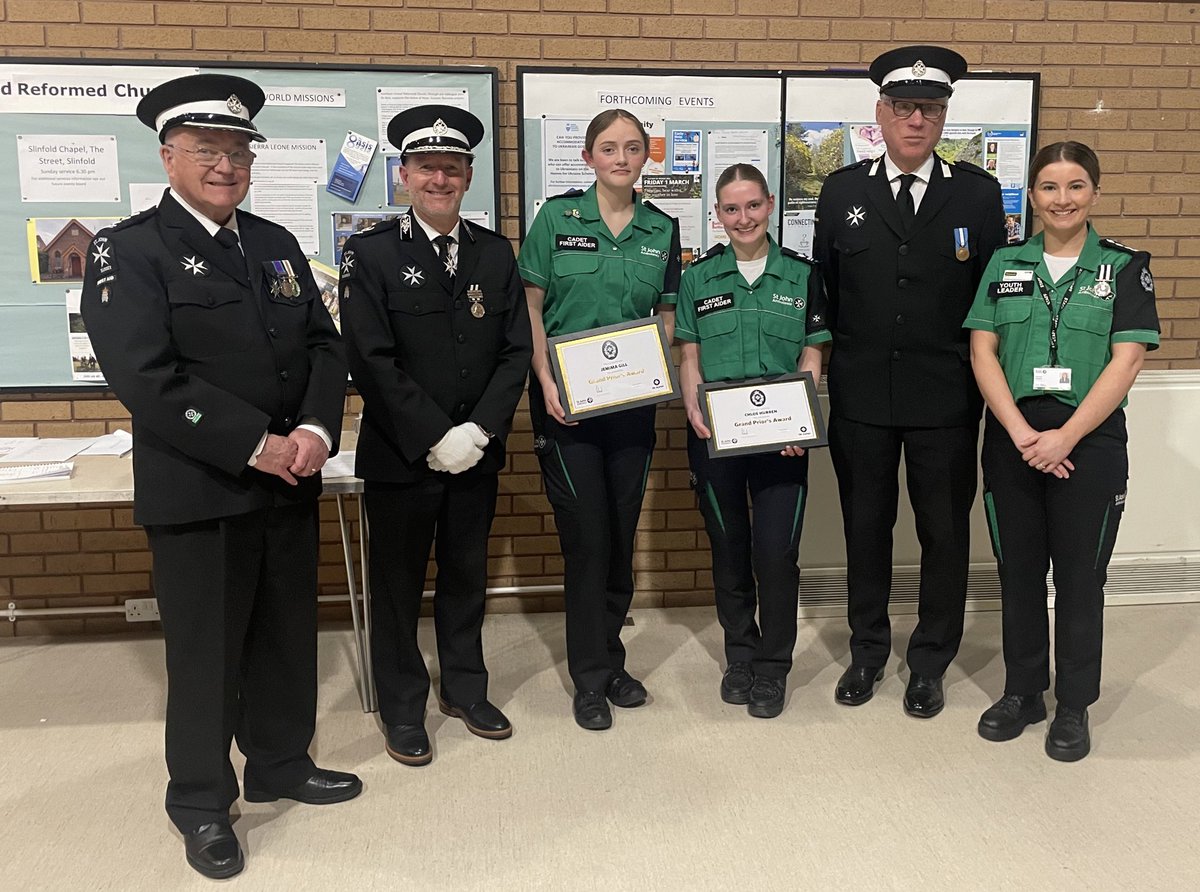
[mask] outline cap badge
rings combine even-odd
[[[243,109],[243,105],[237,94],[231,94],[227,100],[226,104],[229,111],[234,114],[240,114]]]
[[[440,137],[445,135],[448,131],[448,127],[442,119],[439,118],[433,123],[432,130],[435,135]]]
[[[919,78],[925,76],[927,69],[925,63],[919,59],[911,68],[911,72],[914,76]]]

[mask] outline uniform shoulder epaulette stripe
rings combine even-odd
[[[364,237],[375,235],[393,230],[397,225],[397,217],[391,219],[382,221],[354,234]]]
[[[1101,245],[1108,248],[1115,249],[1133,255],[1140,253],[1138,250],[1109,238],[1103,237],[1099,239]]]
[[[649,201],[643,199],[642,205],[649,210],[665,217],[673,222],[675,218],[674,218],[666,212]]]
[[[801,261],[810,265],[816,266],[816,261],[786,246],[780,246],[780,250],[783,255],[793,259]]]
[[[970,162],[960,160],[951,163],[955,169],[985,177],[993,181],[996,179],[993,175],[982,168]]]
[[[716,243],[704,253],[693,260],[691,266],[695,266],[714,257],[720,256],[724,252],[726,245],[723,243]]]
[[[159,212],[156,206],[144,210],[115,224],[110,228],[114,231],[123,229],[144,222]]]
[[[873,159],[867,158],[842,167],[834,171],[827,176],[833,176],[844,172],[851,171],[872,163]]]
[[[566,192],[547,197],[546,201],[548,201],[565,198],[573,198],[581,196],[585,193],[585,190],[575,188],[577,189],[571,189]]]
[[[506,237],[494,230],[473,221],[463,218],[462,223],[469,228],[471,232],[485,237],[498,238],[507,241]]]

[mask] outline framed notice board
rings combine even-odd
[[[77,308],[87,250],[96,231],[156,203],[168,184],[158,154],[158,137],[135,118],[136,104],[152,87],[175,77],[204,72],[227,73],[247,78],[262,86],[268,100],[254,122],[269,141],[256,144],[250,192],[242,208],[286,226],[298,238],[336,320],[336,280],[341,246],[350,234],[406,209],[409,202],[398,177],[399,152],[386,141],[386,124],[395,113],[417,104],[436,103],[467,108],[484,123],[485,137],[475,151],[473,182],[463,202],[463,216],[490,228],[498,228],[498,77],[494,68],[233,64],[6,59],[0,65],[0,160],[0,273],[6,286],[0,293],[0,389],[40,390],[103,387]],[[368,164],[354,166],[354,148],[362,152]]]
[[[521,67],[517,68],[522,235],[545,199],[571,188],[587,188],[595,177],[580,158],[586,125],[598,112],[621,107],[639,116],[651,137],[651,154],[638,187],[644,196],[679,220],[685,261],[726,237],[713,212],[715,180],[725,166],[746,161],[761,168],[776,198],[776,236],[780,243],[811,255],[813,217],[820,188],[826,175],[852,161],[884,153],[873,112],[879,91],[864,71],[691,71],[641,68],[630,74],[604,69]],[[948,161],[967,160],[988,170],[1000,179],[1011,240],[1024,238],[1027,220],[1026,169],[1036,143],[1038,74],[976,73],[957,81],[938,152]]]

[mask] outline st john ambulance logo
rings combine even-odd
[[[619,351],[615,342],[611,340],[606,340],[602,345],[602,352],[605,358],[611,361],[617,357]]]
[[[859,226],[865,218],[865,210],[861,207],[853,207],[848,210],[847,214],[846,221],[850,226],[855,227]]]
[[[181,258],[180,262],[184,270],[190,272],[195,276],[204,276],[208,275],[208,270],[205,265],[205,261],[194,256]]]
[[[424,273],[418,268],[414,266],[409,266],[404,269],[402,273],[405,283],[411,287],[418,287],[423,284],[424,278]]]
[[[765,393],[759,389],[753,389],[750,394],[750,400],[753,405],[757,407],[761,407],[766,404],[767,399]]]

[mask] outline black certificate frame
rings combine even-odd
[[[776,376],[747,379],[739,381],[703,383],[698,386],[699,403],[705,425],[713,435],[706,441],[709,458],[717,458],[777,452],[790,445],[807,449],[828,446],[827,429],[818,398],[816,381],[810,371],[798,371]],[[816,436],[802,441],[786,440],[751,446],[720,449],[716,446],[715,432],[708,395],[713,392],[739,389],[756,390],[769,390],[772,386],[804,380],[809,410],[814,422]]]
[[[670,350],[662,317],[658,315],[553,337],[547,339],[547,347],[558,394],[567,421],[577,421],[669,401],[679,398],[680,392],[677,373]],[[558,347],[563,344],[614,336],[618,339],[624,331],[656,327],[666,377],[670,387],[670,392],[647,397],[627,400],[593,409],[571,411],[567,389],[566,375],[561,365]]]

